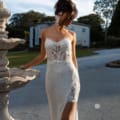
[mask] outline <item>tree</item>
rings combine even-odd
[[[53,16],[45,16],[42,20],[42,22],[51,22],[55,21],[55,17]]]
[[[103,31],[101,25],[103,22],[104,24],[104,20],[98,15],[94,14],[89,14],[89,15],[78,18],[78,22],[81,23],[83,23],[91,26],[91,36],[90,34],[91,38],[91,43],[97,43],[97,44],[101,42],[102,42],[103,38],[102,40],[103,36]]]
[[[9,37],[17,37],[24,38],[24,31],[29,31],[29,27],[33,25],[37,22],[42,22],[44,17],[45,17],[45,14],[33,11],[30,11],[26,13],[21,13],[17,14],[19,13],[13,15],[10,19],[7,29],[9,32]]]
[[[115,10],[114,15],[113,15],[111,24],[108,30],[108,34],[113,36],[120,37],[120,0],[119,0]]]
[[[93,9],[96,13],[97,14],[104,18],[105,20],[105,26],[104,24],[105,32],[105,42],[107,42],[107,30],[109,25],[111,21],[112,16],[115,10],[116,5],[118,1],[119,0],[96,0],[94,4],[94,8]]]

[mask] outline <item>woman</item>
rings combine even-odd
[[[76,57],[76,48],[75,50],[76,44],[76,36],[74,32],[67,29],[67,26],[71,24],[73,19],[77,16],[77,10],[75,4],[70,0],[58,0],[58,1],[55,5],[55,13],[56,21],[54,24],[47,28],[42,30],[41,37],[42,35],[41,54],[32,61],[22,66],[22,68],[28,68],[32,66],[42,62],[43,61],[47,58],[47,67],[45,79],[45,84],[48,101],[50,116],[50,120],[78,120],[78,114],[77,105],[80,89],[80,81],[78,71],[78,67]]]

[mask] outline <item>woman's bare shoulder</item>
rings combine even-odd
[[[41,33],[42,35],[46,33],[47,32],[47,28],[43,28],[41,31]]]
[[[44,34],[48,33],[51,29],[52,26],[48,26],[50,27],[43,28],[41,32],[43,34]]]
[[[41,31],[41,37],[45,39],[48,32],[48,28],[43,28]]]
[[[72,43],[74,41],[76,37],[76,33],[74,31],[70,30],[68,30],[70,37],[71,35]]]
[[[70,30],[68,30],[71,35],[74,36],[76,33],[74,31]]]
[[[46,28],[43,28],[41,31],[41,40],[44,41],[45,41],[46,35],[46,31],[47,33]]]

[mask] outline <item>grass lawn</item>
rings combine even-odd
[[[39,53],[38,51],[29,51],[31,52],[24,51],[20,51],[18,52],[8,52],[8,55],[7,55],[10,62],[9,67],[18,67],[23,64],[28,63],[26,62],[30,61],[36,57]],[[76,54],[77,58],[80,57],[87,56],[95,54],[94,51],[95,50],[89,49],[86,48],[86,49],[77,48],[76,50]],[[40,64],[45,64],[47,60],[45,60],[45,61]]]

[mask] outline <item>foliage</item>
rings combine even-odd
[[[28,30],[28,28],[29,26],[34,24],[34,23],[39,21],[40,23],[42,20],[42,18],[46,15],[38,12],[32,11],[30,11],[26,13],[18,13],[20,14],[17,13],[12,16],[10,20],[10,24],[9,25],[13,27],[21,28],[22,27],[26,29],[24,30]]]
[[[120,37],[120,0],[119,0],[118,4],[117,4],[115,12],[112,18],[112,21],[110,26],[108,30],[108,34],[113,36]]]
[[[107,46],[112,48],[113,47],[119,47],[120,45],[120,37],[110,36],[108,36],[108,42]]]
[[[107,42],[108,32],[108,28],[111,21],[111,19],[113,15],[116,5],[118,1],[119,0],[96,0],[94,4],[94,8],[93,9],[96,13],[96,14],[100,15],[103,19],[105,19],[104,29],[105,27],[104,41],[105,45],[106,45],[108,41]]]
[[[78,18],[78,22],[81,23],[87,24],[91,26],[91,36],[90,34],[91,38],[91,45],[95,43],[96,44],[101,41],[103,41],[103,31],[101,25],[101,24],[105,22],[104,21],[99,15],[93,14],[92,14]]]
[[[47,22],[45,21],[50,22],[51,22],[55,21],[55,17],[53,16],[45,16],[44,18],[43,16],[42,22]]]
[[[93,9],[96,13],[97,14],[102,17],[105,18],[106,22],[105,23],[107,28],[108,26],[109,20],[111,20],[111,18],[114,12],[116,5],[118,1],[119,0],[96,0],[94,3],[94,8]]]
[[[103,23],[104,23],[104,21],[99,15],[95,14],[89,14],[89,15],[78,18],[78,22],[79,22],[92,25],[99,25]]]
[[[18,37],[22,38],[26,37],[24,35],[24,31],[29,31],[29,27],[32,25],[34,25],[36,21],[42,21],[42,19],[45,15],[41,13],[32,11],[30,11],[26,13],[17,13],[13,15],[10,19],[10,23],[7,25],[7,29],[9,32],[9,37]]]

